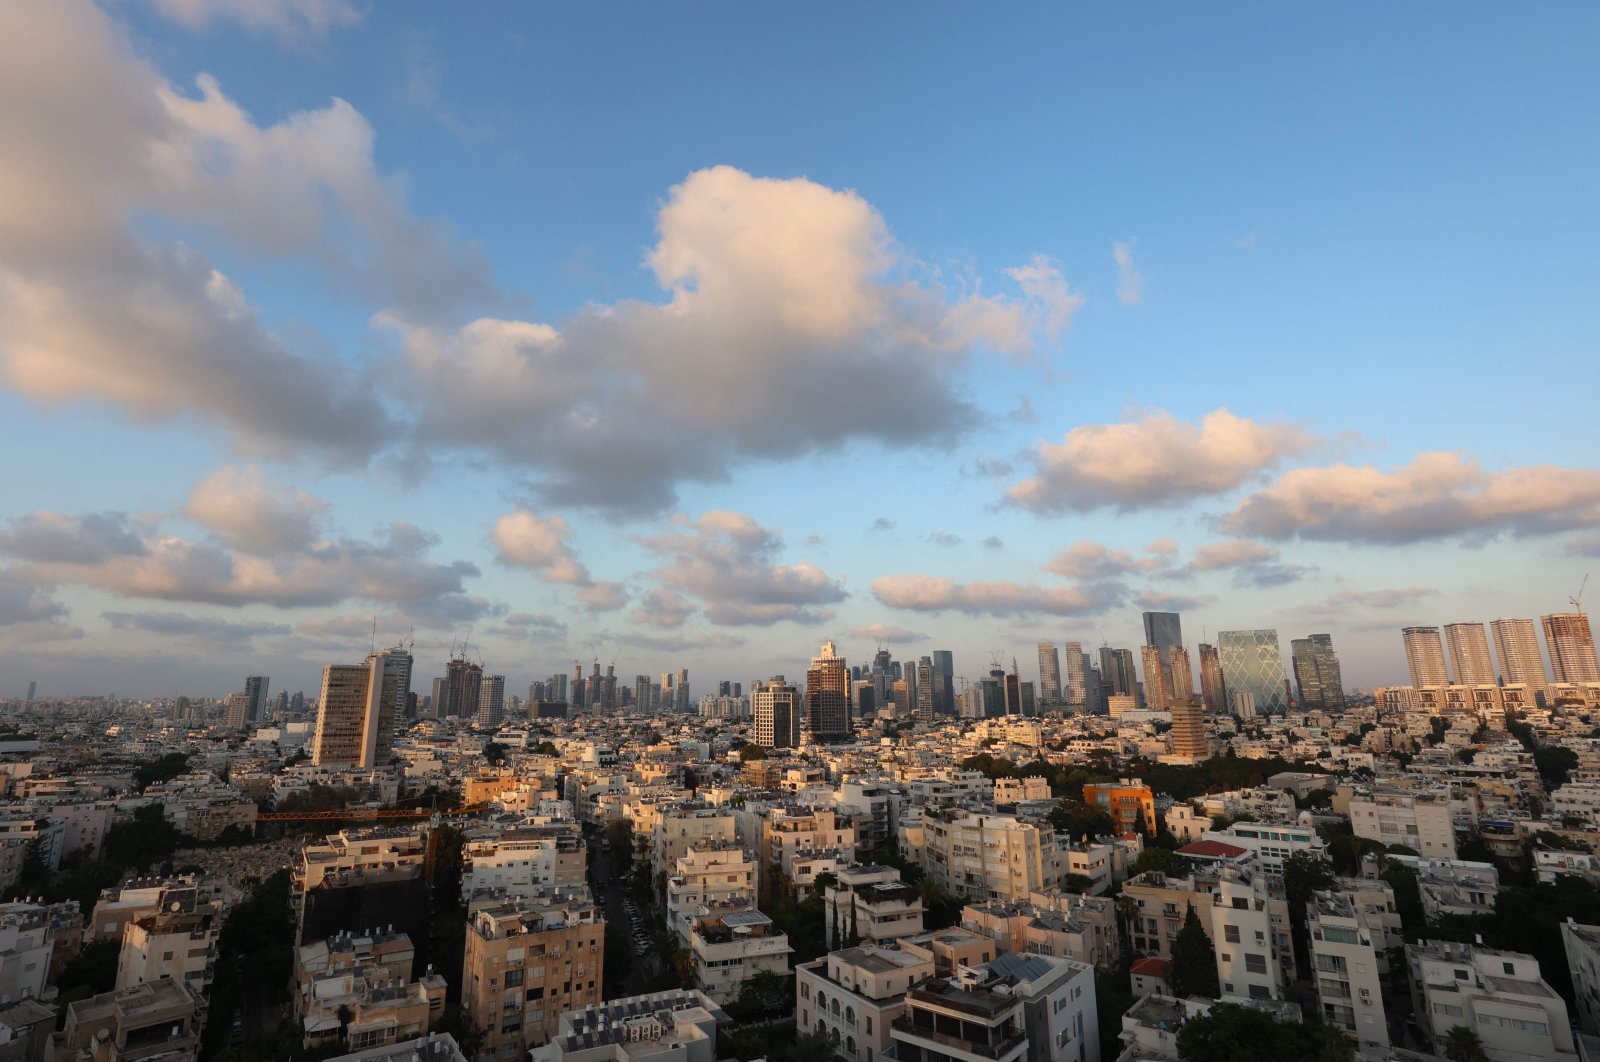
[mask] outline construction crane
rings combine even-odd
[[[1582,596],[1586,587],[1588,577],[1588,573],[1585,573],[1577,595],[1569,598],[1570,602],[1579,614],[1583,614],[1582,603]]]

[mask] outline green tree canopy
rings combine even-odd
[[[1178,1034],[1178,1051],[1187,1062],[1351,1062],[1355,1057],[1355,1045],[1343,1032],[1333,1026],[1279,1021],[1264,1011],[1243,1005],[1222,1003],[1212,1007],[1206,1014],[1190,1018],[1184,1022]]]
[[[1184,922],[1172,946],[1172,958],[1168,965],[1166,979],[1173,995],[1183,999],[1195,994],[1215,999],[1221,994],[1214,947],[1192,903],[1187,910]]]

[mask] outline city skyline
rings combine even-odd
[[[456,644],[469,643],[512,695],[575,660],[619,660],[620,673],[798,677],[821,641],[862,662],[881,644],[913,663],[940,646],[974,679],[997,652],[1030,668],[1040,642],[1142,650],[1142,613],[1182,613],[1193,686],[1221,632],[1275,631],[1287,679],[1295,640],[1331,634],[1345,690],[1408,682],[1401,630],[1463,624],[1441,658],[1474,674],[1528,634],[1485,625],[1569,613],[1600,553],[1600,477],[1584,386],[1551,388],[1511,435],[1488,437],[1481,424],[1504,421],[1504,367],[1556,381],[1593,362],[1596,215],[1586,177],[1600,160],[1591,114],[1547,101],[1592,97],[1597,13],[1397,10],[1380,35],[1326,13],[1225,7],[1147,23],[1135,13],[814,10],[775,31],[771,13],[682,21],[648,8],[627,40],[599,13],[577,9],[435,15],[387,6],[253,5],[20,1],[0,6],[0,131],[14,148],[0,197],[0,412],[15,454],[0,478],[0,696],[227,694],[250,674],[314,695],[323,667],[407,640],[424,685]],[[1330,365],[1359,386],[1300,386]]]

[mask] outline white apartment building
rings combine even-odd
[[[1403,845],[1430,859],[1455,859],[1457,855],[1452,809],[1448,794],[1393,792],[1381,792],[1353,796],[1349,806],[1349,817],[1356,836],[1378,841],[1385,845]]]
[[[749,904],[710,905],[707,913],[695,919],[688,934],[696,985],[718,1003],[730,1002],[737,997],[744,982],[758,972],[767,971],[787,977],[792,949],[785,934],[776,930],[770,918]]]
[[[576,823],[519,826],[494,836],[469,839],[463,846],[463,893],[495,891],[505,895],[528,895],[550,887],[573,887],[585,884],[587,861],[586,844]]]
[[[1542,978],[1537,960],[1528,955],[1453,942],[1426,940],[1405,947],[1413,1006],[1421,1031],[1436,1045],[1441,1045],[1452,1027],[1460,1025],[1476,1030],[1492,1062],[1529,1062],[1534,1059],[1576,1062],[1578,1057],[1564,1000]]]
[[[736,839],[735,814],[730,808],[714,807],[690,800],[661,806],[651,834],[651,862],[653,875],[670,874],[678,862],[693,847],[732,842]],[[639,830],[639,823],[636,819],[634,829]]]
[[[753,903],[757,893],[757,868],[751,852],[735,842],[718,842],[691,847],[676,863],[673,874],[667,882],[666,910],[668,926],[686,945],[695,919],[711,906],[738,903]]]
[[[1031,776],[1024,778],[998,778],[993,784],[993,801],[996,806],[1013,805],[1026,800],[1048,800],[1052,796],[1048,780],[1042,777]]]
[[[1570,781],[1551,792],[1550,815],[1556,819],[1581,825],[1591,829],[1600,828],[1600,783]]]
[[[825,889],[825,942],[857,940],[865,944],[882,944],[920,933],[924,927],[924,909],[920,891],[902,881],[898,870],[890,867],[873,865],[840,868],[837,874],[837,882]]]
[[[1217,841],[1245,849],[1254,854],[1261,869],[1275,882],[1282,882],[1283,864],[1295,852],[1304,852],[1320,859],[1326,858],[1326,844],[1314,827],[1249,821],[1234,822],[1222,831],[1211,830],[1205,833],[1203,840]]]
[[[1341,891],[1317,892],[1307,906],[1311,959],[1315,974],[1321,1015],[1324,1022],[1341,1028],[1357,1042],[1363,1055],[1383,1052],[1390,1044],[1382,991],[1380,954],[1386,943],[1386,928],[1382,922],[1370,925],[1367,911]]]
[[[1447,915],[1471,917],[1493,914],[1498,893],[1498,872],[1494,864],[1463,860],[1429,859],[1398,855],[1387,857],[1415,870],[1425,918],[1431,922]]]
[[[223,916],[223,904],[211,888],[191,882],[175,881],[162,888],[154,912],[143,914],[127,922],[123,929],[115,989],[122,990],[141,984],[169,980],[186,983],[203,997],[210,986]]]
[[[1213,942],[1222,994],[1256,1000],[1283,1000],[1285,986],[1294,980],[1294,960],[1287,910],[1273,903],[1260,876],[1237,867],[1224,867],[1219,876],[1210,913],[1209,933]]]
[[[854,826],[831,808],[811,808],[773,807],[762,817],[759,849],[762,866],[779,865],[793,881],[797,889],[808,888],[822,873],[833,873],[854,863],[856,856],[856,836]]]
[[[0,904],[0,1004],[11,1004],[23,999],[39,999],[49,983],[51,960],[57,945],[52,907],[21,902]],[[76,910],[76,901],[71,901],[72,910]]]
[[[533,1062],[714,1062],[717,1058],[717,1027],[728,1018],[704,992],[678,989],[617,999],[561,1013],[558,1030],[548,1043],[535,1048],[526,1056]]]
[[[958,979],[963,986],[1005,994],[1022,1002],[1022,1027],[1028,1046],[1028,1059],[1044,1062],[1088,1062],[1099,1057],[1100,1050],[1094,972],[1094,967],[1069,959],[1002,953],[986,964],[960,969]]]
[[[1020,821],[1009,815],[977,813],[957,809],[927,808],[918,823],[902,825],[902,849],[912,861],[922,864],[931,879],[954,896],[971,900],[1024,899],[1033,891],[1057,884],[1046,877],[1055,859],[1055,834],[1052,829]]]
[[[1561,927],[1562,939],[1572,981],[1580,1025],[1585,1032],[1592,1036],[1600,1036],[1600,926],[1580,924],[1569,918]]]
[[[876,1062],[891,1042],[891,1023],[906,1013],[906,992],[934,975],[932,959],[894,947],[869,944],[834,952],[796,968],[796,990],[795,1011],[798,1034],[805,1035],[821,1029],[831,1035],[841,1053],[854,1062]]]

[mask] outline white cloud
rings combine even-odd
[[[162,612],[113,612],[103,612],[102,617],[116,630],[135,630],[167,637],[180,638],[198,642],[229,643],[246,642],[259,636],[291,633],[292,628],[286,624],[266,622],[232,621],[223,619],[198,616],[188,613]]]
[[[1426,452],[1392,473],[1370,466],[1339,465],[1288,470],[1269,486],[1246,497],[1221,523],[1226,532],[1280,540],[1293,538],[1395,544],[1457,536],[1536,535],[1600,526],[1600,470],[1540,465],[1487,472],[1476,459],[1454,452]]]
[[[1135,421],[1104,425],[1082,425],[1069,431],[1059,444],[1041,443],[1033,455],[1034,475],[1008,489],[1008,501],[1038,513],[1114,508],[1124,511],[1173,505],[1233,490],[1285,459],[1313,448],[1314,439],[1294,425],[1255,422],[1220,408],[1206,415],[1198,425],[1181,422],[1164,411],[1154,411]]]
[[[1005,581],[983,581],[960,584],[948,578],[912,573],[882,576],[873,582],[871,588],[875,597],[886,606],[905,610],[929,612],[953,611],[1002,617],[1037,614],[1076,616],[1097,614],[1119,603],[1125,594],[1119,583],[1102,583],[1063,587],[1044,587],[1036,584]]]
[[[323,40],[331,30],[356,24],[363,18],[363,10],[350,0],[149,0],[154,8],[165,17],[191,30],[204,30],[219,22],[232,22],[249,31],[271,35],[288,44],[300,44]]]
[[[1135,267],[1133,259],[1134,240],[1117,241],[1113,247],[1113,257],[1117,267],[1117,297],[1122,304],[1128,306],[1138,305],[1142,301],[1144,279]]]
[[[1062,550],[1043,566],[1048,571],[1071,579],[1086,580],[1104,580],[1127,574],[1158,571],[1166,567],[1169,562],[1166,554],[1152,549],[1146,557],[1136,558],[1128,551],[1108,547],[1098,542],[1081,541]],[[1152,547],[1164,545],[1164,540],[1153,543]]]
[[[1205,544],[1195,550],[1191,564],[1195,571],[1208,571],[1269,562],[1277,559],[1279,553],[1275,548],[1249,540],[1240,539]]]
[[[663,587],[686,599],[697,601],[711,623],[724,626],[767,625],[783,621],[822,622],[833,615],[826,607],[848,596],[843,584],[810,562],[778,563],[784,546],[781,535],[741,513],[721,510],[706,512],[692,523],[680,517],[686,531],[651,536],[640,540],[646,548],[668,560],[651,573]]]
[[[627,595],[620,584],[595,580],[585,566],[578,561],[568,542],[570,529],[565,519],[559,516],[542,517],[528,509],[520,509],[498,518],[490,534],[497,549],[497,559],[504,565],[528,568],[548,582],[576,587],[579,601],[591,611],[604,611],[623,607]]]
[[[192,489],[185,514],[233,546],[252,552],[267,554],[305,549],[315,538],[327,508],[323,501],[297,488],[271,482],[255,467],[223,466],[209,475]]]
[[[850,632],[852,637],[871,641],[879,645],[911,644],[928,640],[928,635],[902,627],[880,623],[855,627]]]
[[[1141,609],[1160,611],[1182,611],[1196,609],[1215,602],[1215,597],[1206,595],[1194,596],[1145,589],[1134,596],[1133,603]]]
[[[802,179],[764,179],[725,166],[695,172],[671,191],[658,216],[659,241],[645,258],[667,298],[660,304],[631,301],[587,308],[559,324],[482,318],[452,332],[426,327],[396,314],[383,319],[401,332],[426,437],[450,445],[487,449],[538,473],[545,499],[636,513],[670,506],[680,481],[721,481],[742,460],[791,458],[864,440],[895,447],[950,442],[976,421],[956,382],[976,350],[1023,351],[1035,327],[1048,331],[1061,316],[1041,267],[1027,267],[1024,299],[949,295],[941,289],[899,278],[906,266],[881,218],[860,196]]]
[[[1007,275],[1017,283],[1023,292],[1032,302],[1040,318],[1045,333],[1052,339],[1058,338],[1070,325],[1074,317],[1087,301],[1084,295],[1071,289],[1061,272],[1059,265],[1041,254],[1031,259],[1028,264],[1007,270]]]

